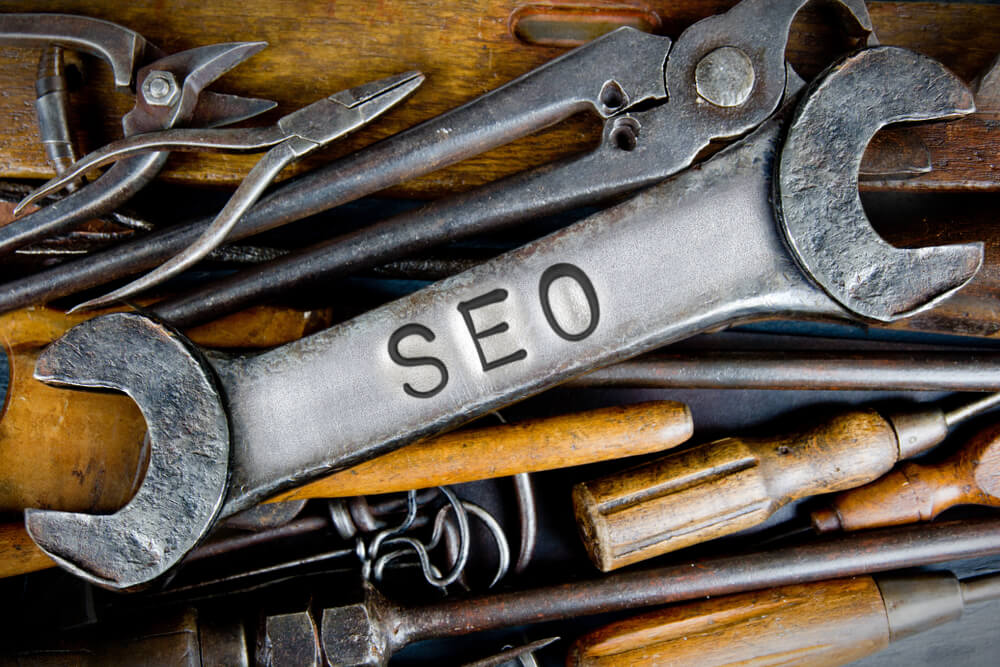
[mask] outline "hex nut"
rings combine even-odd
[[[333,667],[378,667],[387,663],[387,641],[377,618],[373,617],[367,604],[362,602],[354,604],[328,608],[323,611],[321,636],[323,643],[323,648],[327,663]]]
[[[146,77],[141,86],[141,92],[145,101],[152,106],[169,106],[175,102],[180,93],[180,88],[173,74],[169,71],[153,70]]]

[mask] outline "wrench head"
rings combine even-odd
[[[57,386],[111,389],[125,393],[137,403],[147,423],[149,458],[146,474],[134,498],[116,514],[98,515],[41,510],[26,510],[26,527],[33,540],[60,565],[97,585],[118,590],[140,588],[176,565],[212,528],[227,491],[230,444],[229,428],[223,401],[209,366],[183,337],[160,324],[135,313],[117,313],[92,319],[73,328],[44,351],[36,363],[35,378]]]
[[[775,200],[786,240],[800,266],[837,302],[860,317],[887,322],[906,317],[931,306],[961,288],[976,274],[983,261],[983,244],[975,243],[907,249],[897,248],[885,242],[868,222],[858,192],[858,171],[867,144],[879,129],[891,123],[940,119],[971,113],[975,110],[972,93],[958,77],[930,58],[897,47],[877,47],[855,54],[829,69],[807,92],[790,125],[777,168]]]

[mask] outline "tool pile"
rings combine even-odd
[[[0,587],[20,609],[0,634],[0,664],[389,664],[846,664],[898,644],[870,664],[913,664],[941,639],[925,632],[983,609],[990,628],[1000,605],[1000,537],[1000,467],[990,412],[1000,401],[995,344],[994,234],[985,224],[968,234],[901,232],[875,220],[937,206],[993,217],[996,173],[956,183],[938,174],[972,127],[994,128],[1000,105],[1000,59],[970,83],[919,50],[880,44],[863,0],[832,0],[819,22],[843,41],[807,81],[791,61],[805,0],[742,0],[706,9],[671,38],[620,6],[595,5],[603,30],[579,6],[514,11],[509,31],[523,39],[585,28],[583,44],[464,104],[331,160],[315,154],[361,128],[376,128],[438,85],[419,71],[373,77],[322,98],[263,123],[274,102],[208,89],[268,44],[236,41],[166,52],[124,25],[80,14],[0,13],[0,42],[19,58],[40,57],[36,87],[37,133],[55,176],[41,186],[10,182],[2,190],[0,332],[7,342],[10,380],[0,434]],[[380,195],[582,114],[600,119],[598,146],[421,203],[395,202]],[[95,56],[135,104],[121,119],[121,136],[78,158],[72,67]],[[157,175],[181,153],[263,153],[224,200],[195,185],[166,185]],[[960,128],[935,144],[896,124],[929,122]],[[930,197],[914,183],[929,172],[937,180]],[[287,167],[305,159],[298,174],[271,187]],[[293,71],[268,78],[276,96]],[[965,665],[997,650],[987,639]]]

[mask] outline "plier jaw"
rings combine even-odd
[[[192,49],[168,56],[134,31],[109,22],[85,17],[45,13],[39,14],[0,14],[0,44],[24,47],[59,47],[78,50],[97,55],[111,64],[118,87],[134,90],[136,106],[122,118],[124,135],[198,123],[212,126],[228,124],[254,116],[276,106],[272,101],[215,94],[204,89],[217,78],[262,49],[266,44],[259,42],[222,44]],[[73,192],[63,199],[0,228],[0,256],[117,208],[157,176],[167,156],[151,154],[118,164],[95,181]],[[50,110],[58,122],[65,124],[66,110]]]
[[[136,76],[136,103],[134,108],[123,117],[123,128],[126,136],[178,126],[215,127],[238,122],[258,115],[275,107],[274,101],[213,93],[204,89],[221,76],[265,48],[267,42],[234,42],[198,47],[161,58],[139,69]]]

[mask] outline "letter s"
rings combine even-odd
[[[406,324],[391,335],[388,344],[388,350],[391,360],[400,366],[411,367],[429,365],[434,367],[439,371],[441,378],[437,385],[429,390],[423,391],[415,389],[408,383],[403,383],[403,389],[408,395],[418,398],[430,398],[442,391],[448,382],[448,372],[446,366],[440,359],[428,356],[414,357],[404,357],[399,350],[399,345],[402,340],[412,335],[417,335],[429,342],[435,339],[434,333],[427,327],[417,324]]]

